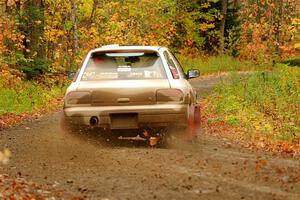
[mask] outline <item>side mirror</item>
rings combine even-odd
[[[197,69],[189,69],[187,72],[187,79],[189,79],[196,78],[200,76],[200,71]]]

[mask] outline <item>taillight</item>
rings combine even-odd
[[[72,92],[68,93],[65,100],[66,104],[90,104],[91,102],[91,96],[90,92],[84,92],[79,91],[77,92]]]
[[[182,91],[178,89],[160,89],[156,91],[157,102],[179,102],[183,101],[183,98],[184,96]]]

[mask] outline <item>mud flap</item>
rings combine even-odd
[[[194,105],[196,106],[191,106],[190,108],[187,131],[187,140],[192,140],[196,138],[198,130],[200,127],[200,105],[198,104]]]
[[[194,121],[196,130],[198,130],[200,128],[201,122],[201,115],[200,104],[196,104],[194,110]]]

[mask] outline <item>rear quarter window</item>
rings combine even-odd
[[[172,75],[173,79],[178,79],[180,78],[178,70],[176,67],[176,65],[172,58],[170,56],[168,52],[166,51],[163,53],[168,65],[170,71]]]

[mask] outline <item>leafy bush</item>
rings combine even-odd
[[[30,80],[31,79],[38,75],[42,74],[48,71],[48,63],[44,60],[37,58],[33,59],[35,60],[27,60],[20,62],[21,67],[20,68],[22,72],[26,74],[27,78],[28,79]]]
[[[211,102],[213,112],[218,113],[226,123],[233,125],[239,124],[242,126],[247,127],[249,135],[253,137],[263,136],[266,137],[279,140],[300,141],[300,69],[289,67],[285,65],[282,65],[277,67],[273,72],[259,72],[249,75],[246,77],[241,77],[236,74],[232,74],[228,80],[220,85],[215,89],[214,94],[209,97]]]

